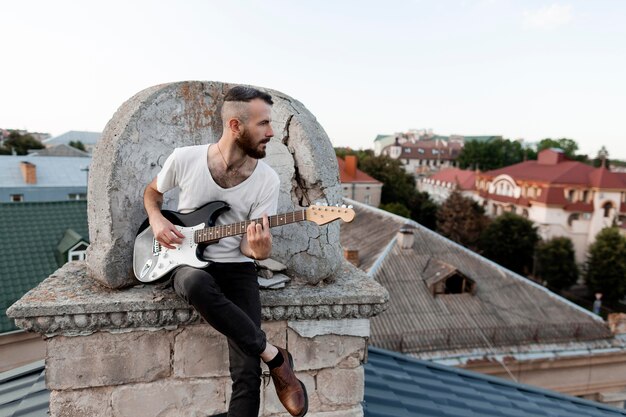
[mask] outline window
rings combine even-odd
[[[424,154],[425,151],[423,150],[425,149],[419,148],[418,149],[418,153],[423,154]]]
[[[24,201],[24,197],[23,194],[11,194],[10,197],[10,201],[13,202],[20,202]]]
[[[70,249],[68,253],[68,261],[77,261],[84,260],[85,256],[86,250],[88,246],[85,242],[79,242],[79,243]]]
[[[582,197],[582,201],[586,203],[587,201],[588,203],[589,192],[588,190],[584,190],[583,193]]]
[[[71,193],[69,194],[68,195],[68,199],[71,200],[86,200],[86,194],[84,193]]]
[[[580,219],[580,213],[574,213],[569,215],[567,222],[570,227],[572,226],[573,222]]]
[[[407,147],[404,148],[404,153],[409,153],[411,152],[411,148]]]
[[[527,209],[523,209],[522,214],[522,215],[524,218],[528,218],[529,217],[529,213]]]
[[[370,199],[370,195],[366,195],[364,198],[364,203],[367,204],[371,204]]]
[[[613,206],[611,202],[606,202],[602,207],[604,211],[604,215],[603,215],[605,218],[610,216],[611,208],[612,210]]]
[[[574,201],[575,194],[575,190],[569,190],[567,194],[567,200],[570,202]]]

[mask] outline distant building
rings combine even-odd
[[[357,157],[353,155],[347,155],[344,160],[337,156],[342,193],[345,198],[349,198],[376,207],[380,205],[381,194],[383,183],[366,174],[357,168]]]
[[[456,189],[465,196],[470,198],[474,198],[475,192],[475,186],[476,172],[471,170],[464,170],[457,168],[447,168],[436,173],[429,177],[425,177],[417,179],[417,187],[419,191],[428,192],[433,200],[439,204],[443,203],[449,196],[452,191]]]
[[[85,200],[87,191],[87,178],[91,157],[71,157],[27,155],[23,156],[5,155],[0,155],[0,202],[32,202],[78,200]]]
[[[80,141],[85,147],[90,154],[95,146],[95,145],[102,135],[100,132],[76,131],[69,131],[65,133],[58,136],[47,139],[41,142],[47,147],[53,146],[61,144],[69,145],[70,142],[76,142]]]
[[[593,243],[598,232],[604,228],[614,225],[626,226],[626,173],[615,173],[604,167],[596,168],[580,162],[568,160],[560,149],[547,149],[540,152],[537,160],[531,160],[476,175],[476,198],[485,208],[487,213],[494,216],[506,212],[513,212],[530,219],[539,226],[539,233],[543,239],[561,236],[569,237],[573,242],[578,262],[584,262],[589,244]]]
[[[440,170],[456,166],[456,160],[467,141],[485,141],[503,138],[499,136],[471,136],[455,135],[445,136],[433,134],[431,130],[411,130],[407,132],[390,135],[378,135],[374,141],[374,149],[375,155],[386,155],[403,163],[407,173],[420,177],[429,175]]]
[[[54,156],[77,157],[92,157],[89,153],[65,144],[56,145],[41,149],[31,150],[29,151],[29,155],[34,156]]]

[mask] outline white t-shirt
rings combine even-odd
[[[279,192],[279,175],[268,165],[259,159],[253,173],[245,180],[232,188],[223,188],[216,184],[208,168],[207,159],[209,145],[198,145],[178,148],[168,157],[157,177],[157,188],[159,192],[164,193],[176,187],[180,190],[179,194],[178,211],[182,213],[187,213],[193,211],[209,202],[219,200],[227,202],[231,209],[221,214],[216,221],[216,225],[224,225],[262,217],[263,213],[270,215],[276,214]],[[209,245],[204,252],[204,257],[219,262],[244,262],[252,260],[243,255],[240,250],[241,235],[222,239],[217,244]]]

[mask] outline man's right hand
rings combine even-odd
[[[184,236],[171,222],[161,215],[156,215],[149,219],[149,220],[152,231],[157,241],[163,246],[169,249],[175,249],[175,244],[182,244]]]

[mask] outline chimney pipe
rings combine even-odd
[[[24,181],[28,184],[36,184],[37,182],[36,169],[36,165],[26,161],[20,161],[20,168]]]
[[[404,225],[399,231],[397,235],[397,242],[401,249],[412,249],[414,242],[414,229],[406,225]]]

